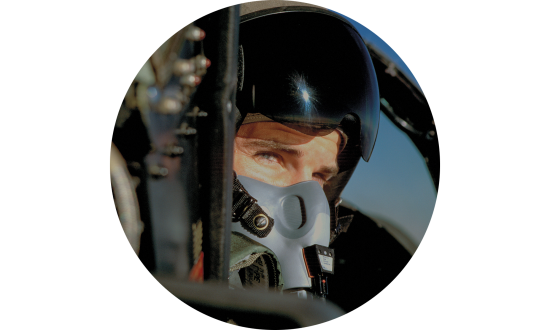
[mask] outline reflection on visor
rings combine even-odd
[[[295,72],[291,78],[293,86],[295,90],[296,103],[299,104],[297,108],[301,110],[300,116],[298,117],[304,118],[304,122],[313,121],[317,118],[318,114],[316,110],[316,105],[317,101],[314,89],[308,86],[304,76]]]

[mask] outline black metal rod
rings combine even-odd
[[[198,145],[199,181],[201,186],[199,192],[199,209],[204,228],[203,246],[204,258],[204,276],[205,280],[225,282],[228,278],[232,192],[233,144],[235,131],[234,116],[235,97],[237,78],[238,36],[239,22],[239,6],[234,6],[217,11],[198,20],[195,24],[205,31],[206,35],[204,43],[204,55],[211,60],[211,66],[206,74],[196,95],[197,103],[201,110],[206,112],[208,116],[200,118],[198,133]]]

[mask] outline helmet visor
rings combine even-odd
[[[302,12],[287,12],[275,14],[241,23],[240,30],[240,79],[237,97],[237,106],[242,113],[261,113],[271,119],[309,135],[326,135],[333,131],[348,113],[354,115],[359,123],[356,128],[359,132],[345,132],[354,136],[360,136],[361,153],[366,162],[370,156],[378,130],[379,114],[379,100],[377,80],[370,56],[359,34],[349,25],[337,18],[325,14]]]

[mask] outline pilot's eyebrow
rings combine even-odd
[[[303,151],[293,148],[289,145],[275,141],[271,140],[253,139],[248,139],[243,143],[244,147],[267,148],[267,149],[281,151],[294,155],[299,158],[304,155]]]
[[[333,166],[322,166],[319,172],[320,172],[328,176],[330,177],[328,178],[332,178],[338,174],[339,170],[338,164]]]

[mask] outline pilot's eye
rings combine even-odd
[[[280,159],[281,158],[277,155],[272,153],[268,153],[262,152],[256,154],[257,159],[264,163],[273,164],[278,163]]]

